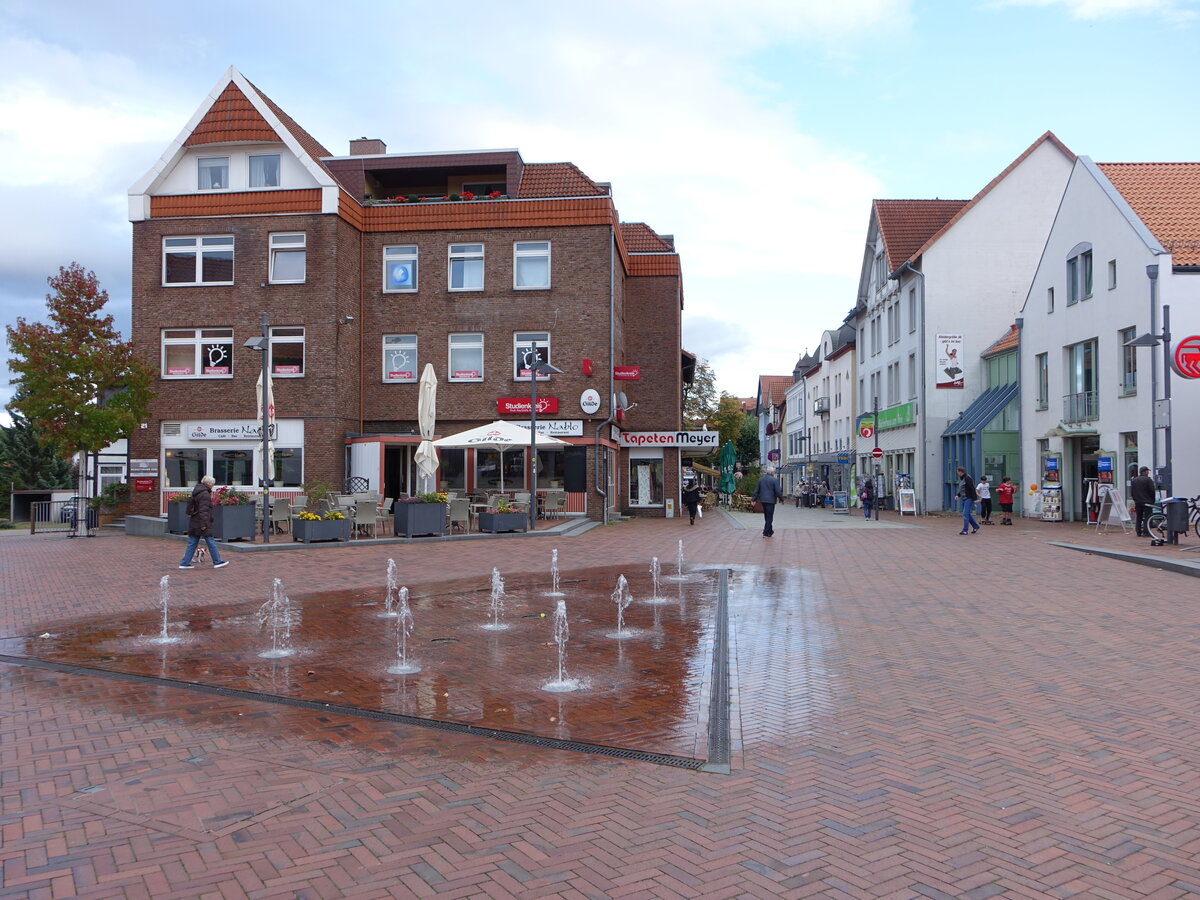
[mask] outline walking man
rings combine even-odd
[[[867,476],[864,480],[861,487],[859,497],[864,514],[865,519],[869,521],[871,519],[874,502],[874,486],[871,478]]]
[[[965,535],[969,533],[973,534],[979,531],[979,523],[975,520],[973,515],[974,505],[978,497],[974,481],[963,467],[958,467],[957,472],[960,482],[957,494],[960,504],[963,521],[962,529],[958,534]]]
[[[768,538],[773,536],[773,519],[776,505],[784,496],[773,466],[768,466],[759,481],[751,499],[760,502],[764,517],[764,525],[763,536]]]
[[[1156,499],[1156,485],[1150,476],[1148,467],[1142,466],[1137,475],[1130,480],[1130,494],[1135,506],[1135,534],[1142,537],[1149,536],[1147,524],[1150,508]]]
[[[187,513],[189,517],[188,540],[184,555],[179,565],[179,569],[193,569],[192,560],[201,539],[205,541],[214,568],[221,568],[229,564],[222,560],[216,543],[210,535],[213,519],[211,489],[216,480],[211,476],[204,476],[195,487],[187,505]]]

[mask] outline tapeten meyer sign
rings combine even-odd
[[[619,432],[618,441],[620,447],[673,447],[717,449],[720,445],[719,432],[691,431],[668,432],[662,431],[650,432]]]

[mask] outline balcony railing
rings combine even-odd
[[[1064,400],[1064,413],[1063,420],[1068,423],[1087,422],[1095,421],[1099,417],[1098,404],[1098,394],[1095,390],[1065,395]]]
[[[814,414],[823,415],[830,413],[830,398],[826,396],[816,398],[814,402]]]

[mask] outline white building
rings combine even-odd
[[[920,511],[950,507],[956,486],[955,461],[943,459],[941,434],[979,397],[984,387],[976,366],[966,366],[1010,327],[1023,303],[1074,162],[1074,155],[1048,131],[968,202],[957,201],[959,209],[928,207],[929,214],[952,214],[916,248],[913,233],[901,227],[879,226],[880,205],[874,208],[859,290],[858,415],[871,412],[877,397],[881,420],[880,445],[885,451],[881,476],[889,494],[900,472],[909,475]],[[858,443],[858,471],[873,471],[871,440]]]
[[[785,490],[792,492],[798,482],[806,481],[813,473],[808,472],[809,452],[807,423],[810,410],[806,398],[806,385],[804,373],[817,362],[816,356],[805,351],[798,360],[793,370],[792,381],[785,394],[785,418],[783,431],[785,478],[782,482]]]
[[[854,369],[856,332],[853,324],[848,321],[838,328],[824,331],[815,355],[818,363],[805,372],[805,384],[809,402],[807,407],[809,447],[816,480],[826,482],[832,490],[853,490],[853,480],[850,463],[854,445],[853,425],[855,406]]]
[[[1082,156],[1076,160],[1024,305],[1020,346],[1022,462],[1025,483],[1055,483],[1047,471],[1059,473],[1064,520],[1086,522],[1089,479],[1105,479],[1107,471],[1127,501],[1130,472],[1143,465],[1158,473],[1170,463],[1170,488],[1176,496],[1200,494],[1200,458],[1193,452],[1200,435],[1200,385],[1180,372],[1170,374],[1172,460],[1166,456],[1166,429],[1154,425],[1155,401],[1164,398],[1163,348],[1135,349],[1124,346],[1135,337],[1162,332],[1164,307],[1169,307],[1171,345],[1200,361],[1200,294],[1200,163],[1097,164]]]

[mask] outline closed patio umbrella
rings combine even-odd
[[[415,461],[425,489],[429,490],[430,486],[429,482],[433,479],[439,465],[437,455],[432,442],[436,417],[436,403],[437,381],[433,366],[427,362],[422,373],[419,384],[418,407],[418,423],[420,434],[422,439],[415,454]]]
[[[732,494],[736,489],[736,482],[734,475],[736,460],[736,449],[734,443],[731,439],[722,448],[719,455],[719,468],[720,472],[719,491],[726,494]]]
[[[441,438],[433,442],[434,447],[452,449],[479,449],[497,451],[502,455],[505,450],[523,449],[530,446],[530,429],[506,421],[498,420],[491,423]],[[536,447],[564,446],[567,443],[551,436],[538,433],[536,437]],[[503,466],[500,467],[500,490],[503,491]]]

